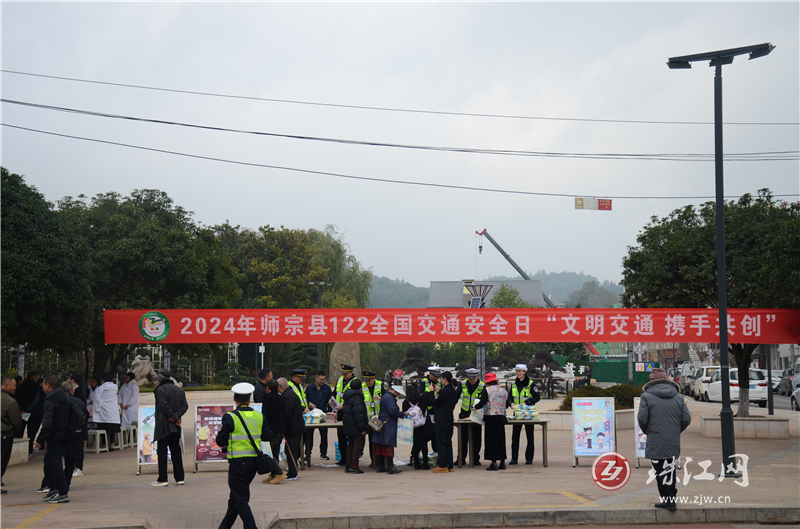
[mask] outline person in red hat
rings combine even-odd
[[[505,461],[507,457],[505,432],[506,420],[506,410],[508,398],[508,393],[503,387],[498,385],[496,373],[486,373],[485,378],[486,386],[479,401],[474,405],[475,409],[484,409],[484,419],[485,427],[484,438],[485,444],[484,457],[491,461],[488,471],[506,470],[506,465]]]

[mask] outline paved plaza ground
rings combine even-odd
[[[444,526],[459,523],[458,527],[482,526],[482,521],[493,517],[503,519],[504,513],[572,512],[577,525],[589,521],[601,522],[628,511],[634,523],[670,522],[662,510],[657,519],[652,505],[657,501],[655,483],[647,484],[649,460],[643,460],[642,468],[634,469],[629,483],[619,491],[604,491],[592,481],[589,458],[573,469],[571,462],[570,432],[549,430],[549,467],[541,466],[541,430],[537,427],[535,464],[511,466],[506,471],[488,472],[482,467],[455,469],[454,473],[440,474],[404,467],[400,475],[376,474],[362,460],[363,475],[345,474],[341,467],[323,468],[315,446],[311,469],[301,472],[299,480],[276,485],[262,484],[258,477],[251,486],[251,506],[262,528],[279,518],[278,527],[292,529],[311,526],[293,522],[296,518],[317,517],[326,521],[318,527],[355,527],[355,521],[337,523],[348,515],[391,515],[397,518],[372,518],[371,526],[412,526],[412,515],[423,513],[441,515]],[[42,478],[42,452],[25,464],[9,467],[4,479],[9,494],[2,496],[2,527],[55,527],[70,528],[122,526],[143,527],[146,518],[150,527],[216,527],[225,511],[228,497],[226,464],[204,465],[198,473],[191,473],[194,431],[185,429],[187,451],[183,461],[188,471],[185,485],[154,488],[149,485],[156,477],[155,467],[148,467],[137,477],[135,449],[86,455],[85,476],[73,478],[69,504],[51,505],[42,502],[42,495],[35,492]],[[800,507],[800,414],[776,409],[776,416],[790,418],[790,439],[736,439],[736,450],[749,456],[747,488],[736,484],[734,479],[695,482],[679,489],[679,495],[694,503],[679,506],[679,512],[696,513],[703,509],[733,508]],[[686,400],[692,413],[692,424],[682,436],[682,456],[694,459],[687,468],[693,475],[702,472],[696,461],[712,460],[711,470],[717,473],[721,463],[721,440],[701,437],[699,414],[718,413],[719,405]],[[617,450],[634,463],[634,430],[619,430]],[[680,523],[713,521],[693,515],[689,518],[672,518]],[[540,410],[555,409],[557,401],[541,401]],[[514,526],[515,518],[505,513],[505,526]],[[409,447],[399,447],[399,452],[405,456]],[[332,457],[334,435],[329,436]],[[529,525],[522,517],[517,526]],[[507,436],[510,448],[510,426]]]

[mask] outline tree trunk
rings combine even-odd
[[[739,393],[738,409],[736,417],[750,417],[749,410],[749,368],[752,358],[752,353],[759,346],[756,344],[730,344],[729,349],[735,360],[737,365],[737,373]]]

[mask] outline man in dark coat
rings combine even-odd
[[[83,452],[83,443],[88,440],[88,421],[89,417],[88,410],[85,400],[76,395],[79,388],[71,379],[62,385],[62,390],[69,392],[73,406],[77,407],[83,415],[81,434],[75,437],[71,443],[65,443],[64,450],[64,466],[65,478],[69,488],[71,485],[71,479],[75,476],[74,471],[78,468],[77,465]],[[83,475],[82,472],[76,475]]]
[[[49,490],[44,500],[53,503],[69,503],[68,495],[69,487],[66,480],[62,459],[64,452],[64,443],[67,432],[70,411],[72,406],[71,395],[59,388],[59,382],[56,376],[49,376],[44,379],[43,388],[46,395],[44,401],[42,427],[34,446],[41,448],[46,442],[45,465],[45,477]]]
[[[346,472],[351,473],[363,474],[358,465],[359,459],[364,447],[368,424],[368,415],[363,393],[361,381],[354,378],[349,387],[343,394],[344,403],[343,408],[343,427],[344,433],[347,437],[348,452],[347,457]]]
[[[36,435],[41,425],[41,390],[40,386],[37,382],[37,373],[33,372],[28,372],[25,379],[18,387],[15,392],[14,397],[18,402],[21,413],[31,413],[27,421],[23,421],[22,427],[16,432],[15,437],[20,438],[24,437],[26,426],[29,439],[29,455],[33,456],[33,446]]]
[[[664,369],[656,368],[651,372],[650,381],[644,386],[637,418],[640,427],[647,436],[645,455],[651,462],[653,469],[656,474],[660,501],[655,507],[672,511],[676,510],[676,497],[677,492],[676,481],[675,461],[680,455],[680,434],[687,428],[691,421],[691,417],[678,384],[667,378]]]
[[[332,389],[327,383],[327,379],[326,374],[322,371],[318,371],[315,376],[315,382],[307,386],[305,391],[309,405],[313,405],[315,408],[327,413],[333,411],[329,403],[332,396]],[[314,435],[315,430],[319,430],[320,436],[320,460],[330,460],[327,454],[328,444],[328,428],[322,428],[314,429],[308,428],[305,437],[305,456],[308,464],[311,465],[311,456],[313,447]]]
[[[296,481],[298,478],[298,471],[297,462],[300,455],[300,440],[306,429],[303,414],[305,409],[298,396],[294,391],[289,388],[288,380],[284,378],[278,379],[279,389],[284,405],[285,415],[284,419],[286,444],[285,445],[285,452],[288,468],[286,481]]]
[[[437,441],[438,459],[438,466],[432,472],[439,473],[453,472],[453,459],[452,438],[453,432],[454,410],[460,399],[460,386],[456,389],[451,371],[446,371],[441,374],[442,386],[433,404],[434,413],[435,433]]]
[[[280,448],[281,442],[284,438],[286,429],[285,422],[285,405],[279,391],[279,385],[277,379],[270,379],[266,385],[266,394],[262,404],[262,413],[265,422],[267,422],[273,434],[271,438],[270,445],[273,457],[276,461],[279,460]],[[270,477],[263,479],[263,483],[271,482],[277,475],[273,473]]]
[[[267,368],[264,368],[260,370],[258,377],[259,379],[255,386],[255,389],[253,393],[253,402],[258,403],[263,403],[264,399],[266,396],[266,387],[269,381],[272,380],[272,374],[271,370]]]
[[[16,387],[14,379],[7,377],[2,377],[2,389],[0,392],[2,399],[2,475],[4,475],[9,462],[13,447],[13,443],[14,433],[21,428],[23,423],[18,403],[13,397]],[[7,494],[6,490],[2,488],[2,494]]]
[[[151,483],[152,487],[168,486],[167,459],[167,449],[171,456],[173,467],[173,472],[177,485],[184,485],[184,470],[180,445],[181,431],[181,419],[188,409],[188,405],[184,391],[172,382],[169,370],[163,369],[158,372],[159,384],[154,391],[155,399],[155,418],[154,439],[157,443],[157,449],[159,476],[157,481]]]

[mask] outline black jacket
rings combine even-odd
[[[350,436],[357,436],[368,430],[368,416],[363,394],[362,389],[349,389],[344,392],[343,415],[343,434]]]
[[[265,421],[269,424],[271,431],[275,434],[281,434],[280,437],[282,437],[286,430],[285,421],[285,405],[280,394],[276,390],[266,394],[262,404],[262,413]]]
[[[259,380],[255,385],[255,388],[253,394],[253,402],[258,403],[263,403],[266,396],[266,385]]]
[[[306,428],[303,416],[304,408],[298,396],[291,388],[287,388],[281,396],[285,407],[285,416],[284,420],[285,428],[285,433],[287,437],[299,435],[305,432]]]
[[[46,441],[53,440],[64,439],[67,431],[69,414],[72,403],[70,395],[59,388],[50,391],[46,396],[44,403],[44,414],[42,422],[42,428],[36,441],[41,444]]]
[[[154,440],[158,441],[166,438],[173,433],[179,433],[182,429],[176,424],[188,410],[188,405],[184,391],[173,383],[170,379],[159,384],[154,391],[156,408],[155,413],[156,423],[154,431]],[[172,418],[175,422],[168,420]]]
[[[453,412],[460,399],[460,392],[451,384],[445,386],[440,390],[436,399],[432,405],[434,408],[434,419],[436,423],[441,423],[453,422]]]
[[[232,413],[226,413],[222,418],[220,429],[215,439],[216,444],[220,447],[223,453],[227,453],[230,434],[235,430],[236,422],[238,422],[238,418],[234,422],[234,417]],[[253,439],[260,449],[259,439],[265,442],[270,442],[272,437],[272,433],[267,421],[265,419],[262,424],[262,428],[261,432],[257,432],[251,431],[249,432]],[[253,408],[245,405],[239,405],[235,410],[242,411],[253,411]]]
[[[13,395],[19,404],[21,413],[32,412],[34,407],[38,402],[39,393],[41,389],[37,383],[31,380],[26,379],[15,391],[14,395]]]

